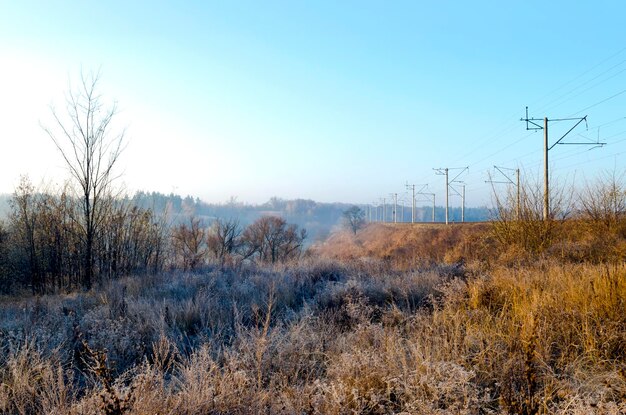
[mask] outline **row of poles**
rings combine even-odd
[[[567,142],[563,140],[582,122],[587,122],[587,116],[581,117],[553,119],[543,118],[530,118],[528,114],[528,107],[526,107],[526,117],[519,120],[526,122],[526,130],[543,130],[544,136],[543,144],[544,160],[543,220],[549,220],[550,214],[549,169],[548,158],[549,152],[557,145],[580,145],[596,147],[601,147],[607,144],[598,140],[589,142]],[[435,168],[436,175],[444,175],[446,184],[445,203],[445,223],[449,224],[449,197],[451,191],[461,197],[461,222],[465,222],[465,184],[459,180],[462,174],[468,171],[470,167],[450,168]],[[520,219],[520,169],[511,169],[495,166],[493,167],[506,178],[506,182],[489,180],[490,183],[508,183],[517,187],[516,216]],[[428,185],[407,184],[406,189],[412,191],[412,206],[411,223],[415,223],[416,195],[432,198],[432,222],[435,222],[436,201],[434,193],[426,192]],[[549,122],[560,122],[563,121],[575,121],[574,125],[550,146],[548,135],[548,128]],[[368,206],[368,217],[370,222],[388,222],[386,198],[381,198],[382,205],[373,204]],[[395,224],[398,220],[397,210],[398,206],[398,193],[392,193],[393,201],[392,220]],[[402,216],[400,222],[404,222],[404,204],[401,204]],[[507,172],[515,171],[515,177],[514,181]],[[379,208],[382,209],[379,221]],[[456,173],[451,178],[451,173]],[[371,208],[375,208],[373,213]]]
[[[467,166],[462,168],[446,168],[434,169],[437,175],[445,175],[446,183],[445,214],[445,223],[449,224],[449,198],[451,190],[455,194],[461,197],[461,222],[465,222],[465,185],[462,181],[458,180],[462,174],[469,170]],[[393,201],[393,207],[390,221],[387,212],[387,198],[384,197],[380,199],[380,204],[375,203],[368,205],[368,218],[370,222],[391,222],[395,223],[404,222],[404,200],[400,203],[401,213],[400,220],[398,220],[398,193],[391,193],[390,196]],[[411,191],[411,223],[416,223],[416,208],[417,196],[421,197],[420,201],[432,201],[432,207],[431,222],[436,222],[436,194],[428,191],[428,184],[419,185],[406,183],[405,188]],[[450,172],[457,172],[457,174],[450,180]]]

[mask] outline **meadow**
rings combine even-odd
[[[537,251],[517,237],[506,221],[511,242],[502,237],[503,223],[441,225],[369,224],[355,235],[343,231],[308,249],[301,257],[281,263],[208,263],[193,271],[174,270],[111,280],[89,290],[3,297],[0,312],[0,412],[10,414],[239,414],[256,413],[279,414],[541,414],[617,414],[626,412],[626,268],[624,264],[625,228],[619,220],[608,228],[597,221],[584,220],[551,224],[549,243]]]

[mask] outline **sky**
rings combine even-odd
[[[209,202],[222,202],[234,197],[243,202],[262,203],[271,197],[312,199],[323,202],[376,203],[394,193],[406,199],[406,183],[426,186],[441,202],[445,196],[445,180],[433,168],[469,168],[449,171],[465,184],[467,206],[490,205],[492,186],[484,181],[501,178],[492,166],[520,169],[524,182],[542,177],[543,131],[526,131],[525,106],[531,117],[555,119],[588,116],[564,141],[582,143],[607,142],[603,148],[587,145],[556,145],[550,152],[550,174],[556,182],[583,185],[607,171],[624,172],[626,152],[626,2],[618,1],[571,2],[419,1],[80,1],[0,1],[0,193],[11,193],[24,173],[38,186],[60,185],[70,176],[60,154],[42,127],[53,125],[51,106],[62,112],[67,91],[75,87],[83,74],[99,73],[98,91],[104,104],[119,107],[113,128],[125,132],[126,147],[117,165],[121,183],[129,193],[140,190],[191,195]],[[549,123],[550,143],[554,142],[574,124],[570,121]],[[451,192],[451,206],[460,205],[460,198]]]

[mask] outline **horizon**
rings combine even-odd
[[[50,125],[50,104],[60,109],[69,84],[77,84],[81,72],[101,71],[100,91],[104,104],[118,102],[120,111],[115,120],[117,129],[127,128],[127,146],[117,166],[122,178],[118,183],[132,194],[143,189],[197,197],[208,203],[220,203],[234,197],[251,204],[263,204],[272,197],[365,205],[406,192],[405,183],[429,186],[440,206],[445,197],[444,180],[433,169],[470,166],[461,178],[467,186],[467,207],[491,207],[491,186],[485,182],[494,165],[521,169],[530,182],[541,178],[543,133],[528,131],[522,121],[528,105],[530,118],[589,117],[567,137],[580,145],[557,146],[550,152],[551,174],[555,183],[584,184],[606,171],[622,172],[626,150],[626,88],[626,48],[623,44],[620,17],[626,6],[619,2],[600,2],[592,9],[563,2],[533,3],[523,9],[510,5],[491,6],[488,2],[452,5],[400,2],[385,6],[370,2],[295,4],[287,2],[190,3],[180,6],[163,3],[55,4],[35,1],[5,4],[0,19],[0,52],[8,64],[0,68],[0,129],[5,157],[0,166],[0,193],[10,194],[24,173],[35,183],[62,183],[70,177],[59,153],[39,125]],[[550,124],[551,144],[572,126],[571,122]],[[450,195],[451,207],[459,207],[460,199]],[[581,145],[606,142],[605,148]],[[91,27],[95,20],[108,23]]]
[[[324,201],[298,197],[291,199],[281,197],[276,195],[271,197],[267,200],[258,203],[242,200],[238,198],[212,202],[193,195],[187,195],[172,193],[161,193],[157,191],[144,190],[140,189],[131,193],[125,193],[119,198],[131,200],[142,193],[149,198],[155,194],[169,198],[179,198],[183,200],[190,198],[196,203],[199,202],[209,206],[226,206],[231,205],[237,207],[247,207],[258,208],[271,203],[275,199],[280,202],[288,203],[301,201],[304,202],[312,202],[318,204],[338,206],[352,206],[365,207],[370,206],[375,207],[374,205],[365,203],[354,203],[342,201]],[[416,209],[432,209],[432,204],[424,201],[420,201],[416,203]],[[8,202],[15,194],[3,192],[0,195],[0,200],[4,199]],[[466,206],[465,209],[474,209],[479,210],[483,209],[490,210],[489,206],[484,205],[482,206]],[[47,193],[50,188],[44,188],[42,192],[34,183],[36,193]],[[436,203],[436,209],[445,209],[445,204]],[[460,210],[461,206],[450,206],[450,209]],[[409,201],[405,201],[404,207],[410,209]],[[389,206],[394,203],[387,201],[387,205]],[[55,194],[54,187],[50,193]],[[402,202],[398,199],[398,206]]]

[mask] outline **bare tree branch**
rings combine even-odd
[[[82,218],[80,222],[85,244],[84,271],[83,282],[86,288],[90,287],[95,274],[94,251],[94,243],[110,210],[109,201],[111,197],[111,183],[118,177],[112,173],[122,151],[125,131],[117,134],[110,134],[113,119],[117,113],[117,107],[115,103],[106,109],[97,91],[99,79],[99,73],[87,75],[81,74],[80,86],[76,92],[70,86],[66,99],[66,114],[63,118],[52,106],[51,110],[55,128],[43,126],[44,130],[51,139],[61,154],[81,194],[79,195],[82,201]]]

